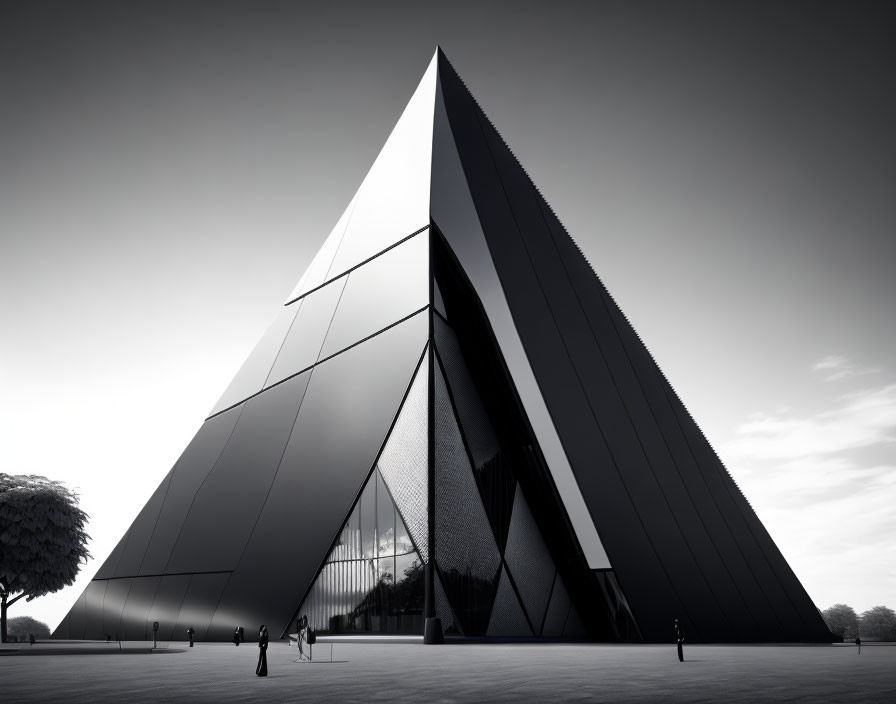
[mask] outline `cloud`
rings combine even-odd
[[[852,363],[848,358],[837,355],[830,355],[825,357],[811,366],[811,370],[815,372],[822,372],[827,371],[832,372],[823,379],[829,382],[856,376],[862,376],[877,373],[882,370],[877,367],[859,367]]]
[[[896,561],[896,426],[896,384],[889,384],[832,397],[824,408],[804,413],[790,408],[754,414],[736,427],[733,438],[720,446],[721,455],[751,504],[814,600],[822,608],[839,601],[849,603],[861,611],[877,603],[892,603],[896,592],[896,574],[891,567]],[[829,373],[824,381],[860,374],[844,357],[829,356],[814,364],[812,370]]]
[[[726,454],[739,458],[788,459],[823,456],[883,443],[896,442],[896,384],[845,395],[837,399],[835,408],[808,415],[800,415],[792,411],[774,414],[758,413],[736,428],[736,439],[725,446]]]

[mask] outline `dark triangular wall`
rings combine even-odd
[[[442,54],[440,55],[434,135],[432,212],[434,221],[465,268],[482,268],[482,260],[473,256],[477,232],[452,226],[452,210],[457,209],[458,189],[440,190],[435,176],[453,169],[446,142],[455,147],[492,264],[526,355],[613,569],[646,640],[670,640],[672,619],[678,617],[692,640],[826,640],[830,637],[812,602],[617,306]]]

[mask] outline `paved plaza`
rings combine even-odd
[[[690,646],[685,649],[686,663],[677,662],[674,646],[533,644],[473,644],[434,646],[411,644],[364,644],[340,642],[333,645],[333,663],[328,642],[314,646],[314,664],[295,664],[296,650],[281,643],[272,643],[268,655],[270,676],[264,679],[254,676],[257,647],[249,642],[242,645],[198,643],[192,650],[178,643],[150,653],[141,648],[74,654],[0,657],[0,678],[4,702],[123,702],[127,704],[194,702],[524,702],[547,701],[600,702],[896,702],[896,645],[865,645],[860,656],[853,646]]]

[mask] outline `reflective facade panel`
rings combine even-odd
[[[227,389],[209,414],[213,415],[241,402],[262,389],[287,333],[296,315],[298,306],[286,306],[281,309],[267,330],[240,369]]]
[[[484,635],[488,624],[489,605],[497,580],[500,557],[489,522],[483,507],[472,469],[441,373],[437,368],[435,382],[435,485],[436,537],[435,560],[440,569],[448,598],[467,635]]]
[[[121,626],[122,614],[130,589],[133,580],[129,578],[108,580],[103,595],[103,617],[102,621],[103,627],[103,634],[109,634],[113,640],[121,639],[123,633]]]
[[[424,231],[351,272],[347,277],[347,281],[321,351],[321,358],[325,358],[381,330],[429,304],[428,247],[428,233]]]
[[[153,635],[152,628],[152,622],[147,618],[151,610],[161,578],[157,576],[134,578],[131,583],[126,602],[122,612],[120,626],[120,636],[122,640],[151,640]]]
[[[352,215],[358,196],[358,191],[353,198],[317,254],[288,298],[286,303],[290,303],[301,296],[323,284],[327,279],[327,275],[330,270],[334,257],[342,241],[346,227]]]
[[[166,569],[171,573],[226,571],[235,569],[273,482],[303,399],[310,375],[306,373],[269,389],[248,401],[246,407],[237,423],[230,441],[196,494]]]
[[[168,492],[171,479],[171,472],[157,488],[137,517],[128,532],[128,538],[123,547],[114,572],[114,576],[119,577],[132,576],[138,574],[145,553],[157,523],[163,502]]]
[[[193,574],[179,612],[173,635],[171,640],[188,640],[187,629],[191,628],[195,629],[194,640],[201,641],[208,639],[208,628],[223,591],[231,575],[227,573],[211,573],[207,574]],[[233,627],[229,632],[232,638]]]
[[[310,294],[293,305],[301,306],[294,322],[288,333],[281,349],[267,379],[266,385],[269,386],[311,366],[318,361],[324,341],[336,311],[337,306],[346,284],[344,277]]]
[[[86,621],[84,638],[90,640],[104,640],[107,633],[104,629],[104,597],[109,580],[94,580],[89,583],[85,590],[85,615]]]
[[[179,632],[174,632],[192,575],[180,575],[167,575],[161,577],[150,609],[146,618],[148,623],[159,622],[158,640],[162,641],[186,639],[186,634]]]
[[[361,186],[352,216],[328,274],[329,279],[347,270],[429,224],[429,204],[433,123],[432,119],[436,79],[436,62],[434,58],[412,98]]]
[[[169,485],[150,540],[142,557],[140,570],[137,574],[148,575],[161,574],[165,572],[178,536],[198,490],[217,462],[231,436],[244,407],[239,406],[206,420],[190,444],[172,468]]]

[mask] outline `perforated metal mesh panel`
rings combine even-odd
[[[409,531],[413,540],[423,556],[428,555],[427,512],[427,370],[429,352],[427,352],[408,393],[398,418],[380,457],[378,465],[384,480]]]

